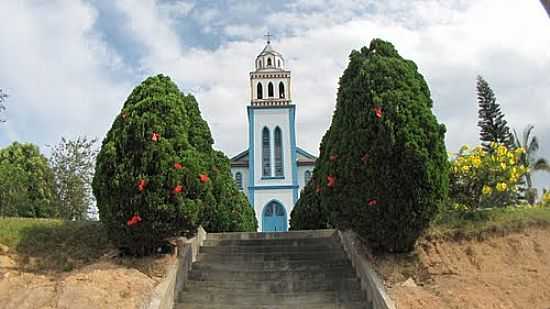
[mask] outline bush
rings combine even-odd
[[[9,146],[0,150],[0,216],[50,218],[58,216],[58,201],[55,191],[54,175],[48,163],[48,161],[40,152],[37,146],[30,144],[22,144],[15,142]]]
[[[315,181],[310,181],[305,187],[302,192],[299,199],[296,204],[291,213],[291,218],[290,222],[291,230],[300,230],[319,229],[334,228],[330,223],[327,210],[321,207],[319,197],[314,186]]]
[[[306,198],[298,203],[297,207],[303,207],[327,209],[329,223],[340,228],[352,228],[370,242],[371,246],[387,251],[408,251],[412,249],[416,240],[429,223],[446,197],[448,182],[448,164],[444,141],[445,127],[439,124],[431,111],[432,104],[428,87],[413,61],[403,59],[390,43],[375,38],[369,46],[351,53],[349,65],[340,80],[336,108],[331,125],[323,140],[313,176],[315,189],[318,199]],[[301,209],[295,209],[295,215],[306,212]]]
[[[521,157],[525,150],[522,148],[517,148],[513,150],[509,150],[506,146],[501,144],[491,143],[487,152],[480,146],[479,146],[470,151],[467,146],[462,147],[458,154],[452,159],[449,178],[450,180],[450,190],[449,195],[452,200],[456,202],[464,205],[470,210],[474,210],[479,208],[496,207],[503,207],[517,204],[519,199],[519,192],[522,188],[522,179],[527,171],[527,169],[521,162]]]
[[[192,96],[184,96],[167,76],[159,75],[147,79],[132,91],[104,140],[97,158],[96,173],[92,184],[101,220],[106,224],[109,236],[118,247],[134,255],[145,255],[153,253],[168,237],[194,233],[199,225],[204,222],[206,227],[218,231],[224,230],[232,231],[247,230],[256,223],[250,207],[244,200],[237,200],[228,207],[224,199],[239,192],[231,178],[228,164],[219,164],[221,154],[212,151],[212,139],[206,122],[201,118],[196,101]],[[218,217],[223,211],[232,213],[231,221]]]

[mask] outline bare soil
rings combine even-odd
[[[509,308],[550,309],[550,228],[528,228],[523,231],[504,235],[486,235],[483,240],[424,239],[419,242],[414,253],[407,255],[394,255],[375,258],[375,265],[384,278],[390,294],[400,309],[442,308]]]
[[[139,259],[129,259],[115,258],[106,256],[91,264],[68,272],[59,272],[51,271],[45,272],[29,271],[29,263],[34,263],[32,259],[11,253],[6,246],[0,246],[0,308],[10,309],[15,308],[19,309],[34,308],[62,309],[77,308],[81,309],[112,308],[139,308],[147,302],[153,289],[163,277],[168,264],[175,262],[175,256],[167,255],[163,257]]]

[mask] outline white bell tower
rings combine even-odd
[[[271,45],[271,34],[267,33],[267,44],[255,60],[255,70],[250,73],[251,101],[247,108],[249,124],[248,175],[248,198],[255,211],[261,231],[282,231],[287,230],[290,213],[298,198],[299,186],[298,182],[295,122],[295,107],[291,99],[291,73],[286,68],[285,60],[281,54],[273,49]]]
[[[267,43],[263,50],[257,57],[255,63],[255,71],[250,73],[251,89],[251,104],[255,106],[276,106],[287,105],[291,103],[290,80],[290,71],[285,70],[285,61],[282,55],[272,48],[270,39],[271,33],[266,35],[268,38]]]

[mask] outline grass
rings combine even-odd
[[[68,271],[94,261],[111,249],[106,232],[99,222],[82,221],[78,222],[49,219],[9,218],[0,218],[0,243],[9,247],[11,253],[15,253],[19,258],[23,259],[20,264],[24,266],[25,270],[40,271]]]
[[[503,235],[523,230],[528,227],[539,226],[550,226],[550,208],[539,208],[514,207],[510,208],[497,208],[480,210],[475,212],[447,212],[439,216],[425,234],[427,238],[478,239],[484,239],[491,235]]]

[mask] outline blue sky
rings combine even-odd
[[[478,142],[477,109],[475,94],[475,77],[481,73],[492,86],[511,126],[521,131],[528,123],[535,125],[535,131],[541,142],[541,154],[550,158],[550,21],[539,1],[491,0],[410,0],[359,0],[237,1],[91,0],[43,1],[0,1],[0,87],[8,92],[7,111],[0,115],[9,121],[0,126],[0,148],[14,141],[35,143],[47,152],[45,145],[56,143],[62,136],[71,137],[79,135],[96,136],[102,139],[132,88],[152,73],[169,74],[184,92],[197,95],[204,118],[209,122],[217,147],[230,156],[243,150],[247,144],[245,108],[249,100],[248,72],[253,69],[253,61],[265,43],[263,35],[268,31],[274,34],[273,46],[284,55],[293,76],[293,98],[297,108],[298,143],[310,152],[317,153],[320,139],[328,127],[334,108],[338,79],[347,64],[347,58],[352,49],[360,48],[376,37],[392,41],[404,57],[414,60],[429,83],[434,101],[434,112],[448,128],[446,143],[449,151],[457,151],[462,144],[474,145]],[[536,179],[539,186],[550,187],[550,176],[539,175]]]

